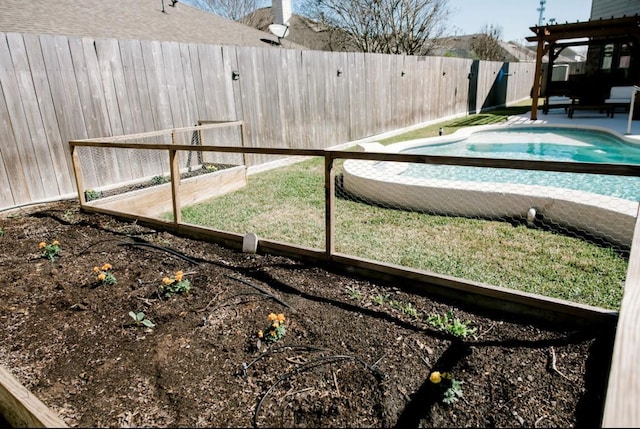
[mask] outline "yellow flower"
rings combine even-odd
[[[258,332],[258,338],[263,338],[263,332],[264,331],[260,330]]]
[[[429,378],[432,383],[437,384],[441,382],[441,375],[439,371],[435,371],[431,373]]]
[[[276,336],[276,332],[272,330],[271,332],[270,330],[270,335],[274,337]]]
[[[175,281],[173,280],[172,279],[168,277],[164,277],[162,280],[162,282],[166,285],[172,284]]]
[[[93,272],[97,274],[100,270],[99,267],[95,266],[93,268]]]
[[[285,317],[284,314],[281,313],[277,315],[277,319],[279,323],[283,323],[285,321]]]
[[[97,277],[98,280],[100,281],[104,281],[106,276],[105,273],[100,273]]]
[[[277,319],[277,317],[275,313],[270,313],[268,316],[268,320],[273,321]]]
[[[48,245],[44,242],[40,242],[39,244],[39,248],[42,249]]]
[[[273,328],[277,328],[279,327],[279,323],[276,321],[274,321],[272,325]]]
[[[183,275],[183,271],[177,271],[175,274],[175,278],[178,282],[182,281]]]
[[[52,243],[53,246],[55,246],[59,245],[59,241],[58,240],[54,240]]]
[[[105,270],[110,270],[112,267],[113,266],[109,263],[105,263],[102,267],[102,270],[107,271]]]

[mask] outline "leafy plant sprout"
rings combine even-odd
[[[379,294],[372,298],[373,303],[376,305],[383,305],[384,303],[385,302],[389,300],[388,295],[381,295]]]
[[[93,272],[96,276],[96,278],[101,284],[114,285],[118,282],[115,277],[111,271],[112,267],[111,263],[105,263],[100,267],[96,266],[93,268]]]
[[[348,295],[349,295],[351,299],[357,300],[361,300],[362,298],[362,294],[356,287],[352,286],[347,286],[345,290]]]
[[[393,308],[394,308],[403,313],[412,317],[416,318],[418,314],[417,309],[413,307],[411,303],[403,304],[402,302],[396,301],[391,301],[389,305]]]
[[[463,398],[462,381],[455,380],[448,372],[433,371],[430,375],[429,379],[431,383],[439,385],[442,396],[442,402],[449,405],[461,398]]]
[[[427,319],[427,323],[439,330],[442,331],[448,332],[453,335],[460,338],[464,338],[475,335],[477,329],[474,327],[470,327],[470,322],[464,322],[457,318],[453,318],[453,313],[450,311],[443,315],[435,314],[430,314]]]
[[[50,245],[45,242],[40,242],[39,247],[42,252],[42,257],[49,259],[52,263],[59,255],[60,251],[60,244],[58,240],[54,240]]]
[[[3,228],[0,227],[0,237],[3,237],[4,236],[4,232]]]
[[[268,316],[268,320],[270,321],[270,325],[264,330],[259,330],[257,335],[259,339],[263,340],[268,343],[275,342],[279,340],[286,335],[285,316],[281,313],[276,315],[275,313],[270,313]]]
[[[157,185],[166,183],[170,181],[169,177],[163,175],[160,175],[152,177],[151,182],[153,185]]]
[[[138,326],[142,325],[150,328],[155,327],[155,325],[151,320],[146,318],[146,316],[144,312],[139,312],[137,313],[133,311],[131,311],[127,314],[133,319],[133,323]]]
[[[183,271],[176,271],[175,275],[170,277],[169,276],[162,278],[162,284],[160,287],[160,291],[162,295],[166,298],[170,298],[173,294],[182,293],[187,293],[190,289],[191,285],[189,280],[184,278],[184,274]]]
[[[102,193],[93,189],[88,189],[86,190],[85,191],[85,200],[88,202],[98,199],[101,197]]]

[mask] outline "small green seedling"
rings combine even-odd
[[[147,319],[144,313],[142,312],[135,313],[134,311],[130,311],[129,316],[133,319],[133,323],[138,326],[143,325],[150,328],[154,327],[155,325],[151,320]]]
[[[357,300],[361,300],[362,298],[362,293],[355,287],[351,286],[347,286],[345,290],[348,295],[349,295],[351,299]]]
[[[427,319],[427,322],[432,326],[441,331],[445,331],[457,337],[462,338],[475,335],[477,329],[474,327],[470,327],[470,322],[465,322],[453,317],[453,313],[450,311],[443,315],[435,314],[430,314]]]
[[[158,185],[162,184],[167,183],[170,181],[169,177],[163,175],[160,175],[152,177],[151,182],[154,185]]]

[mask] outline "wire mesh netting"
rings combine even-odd
[[[86,193],[98,188],[100,193],[86,200],[103,207],[166,220],[174,220],[169,149],[164,146],[152,149],[143,144],[190,145],[176,151],[181,178],[175,194],[182,222],[238,235],[254,233],[261,239],[322,251],[331,250],[344,255],[417,269],[440,275],[554,297],[615,310],[620,306],[640,194],[640,179],[634,175],[595,174],[587,172],[563,172],[564,163],[550,171],[537,171],[520,165],[512,169],[481,157],[481,166],[458,165],[453,161],[439,162],[437,157],[417,158],[374,153],[371,157],[355,152],[318,151],[318,156],[292,155],[295,151],[274,154],[248,148],[232,149],[241,146],[241,133],[225,138],[214,129],[141,137],[140,149],[77,146]],[[226,140],[226,149],[218,152],[206,142]],[[327,174],[335,178],[334,186],[327,188]],[[129,137],[121,141],[131,142],[137,139]],[[326,234],[330,224],[334,235]]]
[[[339,162],[337,191],[335,248],[337,252],[499,286],[543,294],[582,303],[616,308],[622,296],[628,254],[638,209],[637,200],[584,191],[561,187],[568,181],[604,183],[619,180],[619,188],[640,190],[640,179],[632,177],[581,174],[579,180],[570,176],[577,173],[554,173],[532,185],[528,179],[532,173],[546,174],[550,172],[398,162],[354,160]],[[501,176],[511,176],[510,181],[500,180]]]

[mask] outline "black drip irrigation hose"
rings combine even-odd
[[[267,397],[275,387],[287,379],[295,375],[322,365],[328,364],[345,360],[355,360],[363,364],[365,368],[371,371],[379,380],[385,378],[385,375],[379,370],[369,365],[358,357],[346,355],[333,355],[316,359],[298,367],[279,378],[265,393],[258,403],[254,414],[253,423],[254,427],[258,427],[257,421],[260,408]]]
[[[253,288],[257,290],[263,294],[271,298],[280,303],[287,308],[295,312],[295,310],[288,304],[282,300],[265,290],[256,285],[255,285],[248,281],[231,275],[225,274],[225,277],[238,281]]]
[[[179,252],[169,248],[162,246],[156,245],[149,243],[137,241],[135,242],[121,242],[118,246],[141,246],[153,248],[159,250],[164,251],[180,258],[192,264],[197,265],[200,263],[196,261]]]

